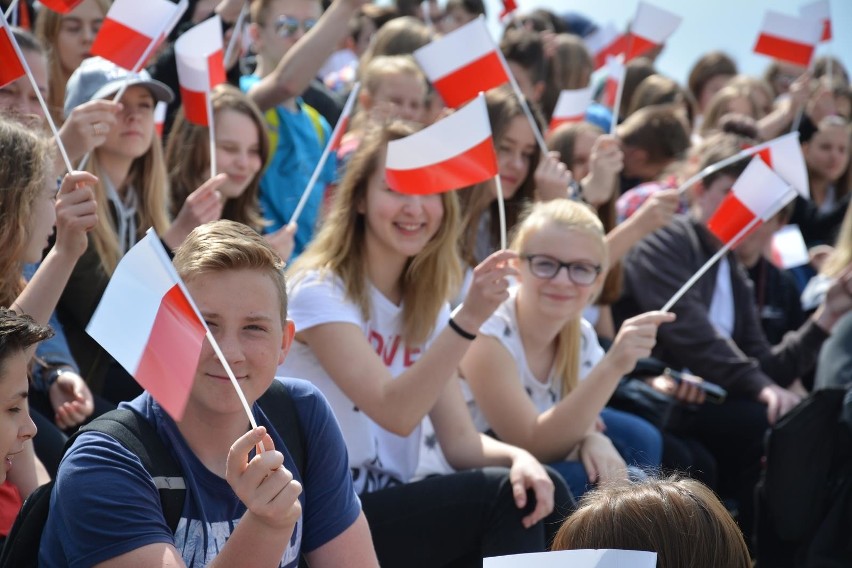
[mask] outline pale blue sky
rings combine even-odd
[[[768,64],[769,58],[751,53],[764,13],[768,8],[796,16],[800,5],[809,4],[809,0],[650,0],[652,4],[679,14],[685,19],[670,39],[657,62],[657,69],[681,82],[685,82],[689,69],[702,53],[715,49],[722,49],[736,60],[741,72],[759,76]],[[639,0],[516,0],[521,11],[544,7],[560,13],[570,10],[581,12],[600,24],[611,21],[620,29],[624,28],[635,12]],[[834,38],[830,44],[819,46],[817,54],[831,53],[842,60],[848,70],[852,64],[852,0],[833,0],[831,4]],[[499,0],[485,0],[491,24],[495,31],[501,29],[495,22],[502,5]]]

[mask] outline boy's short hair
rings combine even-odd
[[[276,287],[280,301],[280,309],[282,325],[287,319],[287,302],[286,281],[284,275],[284,263],[279,256],[263,237],[246,225],[228,220],[220,220],[199,226],[192,231],[177,250],[174,259],[174,265],[181,278],[187,281],[202,273],[247,269],[264,271],[268,273]]]
[[[671,105],[652,105],[638,110],[626,118],[624,122],[617,127],[617,135],[625,145],[639,148],[647,152],[649,161],[653,163],[658,163],[681,158],[690,145],[689,135],[683,122],[675,113]]]
[[[13,354],[26,349],[35,344],[52,336],[55,332],[49,327],[40,325],[27,315],[21,315],[8,308],[0,307],[0,371],[2,371],[5,360]]]

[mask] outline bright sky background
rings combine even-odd
[[[752,53],[764,12],[769,9],[796,16],[800,6],[810,3],[809,0],[650,0],[652,4],[679,14],[685,19],[668,42],[665,49],[657,60],[657,69],[684,84],[690,68],[702,53],[719,48],[734,58],[741,72],[760,76],[769,62],[769,58]],[[610,21],[623,30],[635,12],[639,0],[516,0],[521,11],[542,7],[550,9],[558,14],[571,10],[582,13],[599,24],[605,24]],[[843,61],[848,70],[852,65],[852,0],[831,0],[831,9],[834,39],[828,44],[818,47],[818,55],[830,52]],[[498,35],[501,27],[495,22],[502,6],[500,0],[485,0],[492,30]]]

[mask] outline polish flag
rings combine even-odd
[[[112,5],[103,22],[91,50],[92,55],[99,55],[128,70],[137,70],[171,30],[187,7],[186,0],[182,0],[178,4],[165,0],[147,0],[143,3],[136,0],[116,0]]]
[[[592,87],[574,90],[562,90],[557,101],[549,127],[552,130],[564,123],[577,122],[583,120],[586,110],[591,103],[592,99]]]
[[[634,18],[630,27],[630,36],[625,61],[629,61],[646,53],[652,49],[664,43],[674,32],[679,26],[682,21],[682,17],[674,13],[645,2],[640,1]]]
[[[337,151],[340,147],[342,139],[348,129],[350,117],[359,93],[361,85],[360,82],[355,82],[348,96],[343,108],[340,116],[331,134],[330,141],[330,145],[331,151]]]
[[[708,229],[723,243],[728,243],[749,224],[758,219],[752,230],[771,218],[796,196],[796,191],[757,156],[749,164],[734,184],[731,190],[721,203],[707,224]]]
[[[764,17],[759,35],[753,51],[777,59],[805,67],[809,65],[816,47],[823,33],[823,22],[817,19],[792,16],[773,11],[767,11]]]
[[[2,19],[2,28],[0,28],[0,63],[0,87],[4,86],[26,75],[26,71],[22,62],[18,56],[13,35],[4,16],[0,9],[0,19]]]
[[[502,0],[502,9],[499,15],[499,20],[501,21],[518,9],[517,3],[513,0]]]
[[[208,117],[208,97],[213,88],[226,80],[223,58],[223,49],[222,28],[220,17],[216,15],[193,27],[178,38],[175,43],[175,55],[182,103],[186,118],[190,123],[207,127],[212,117]]]
[[[444,36],[414,51],[413,55],[429,80],[440,94],[448,107],[455,108],[475,98],[478,94],[508,82],[509,78],[495,44],[487,28],[483,18],[478,18]]]
[[[623,81],[626,69],[623,60],[623,54],[615,57],[609,57],[606,64],[606,77],[602,99],[602,104],[607,107],[612,109],[615,114],[619,111],[615,108],[619,85]]]
[[[605,65],[607,56],[613,56],[619,54],[610,52],[610,48],[622,35],[611,21],[602,27],[599,27],[593,32],[583,39],[587,49],[592,56],[595,62],[595,69],[599,69]]]
[[[809,253],[802,234],[798,225],[787,225],[774,234],[771,245],[771,253],[770,258],[772,263],[777,267],[781,269],[788,269],[808,264],[810,261]]]
[[[388,143],[385,176],[389,187],[401,193],[426,195],[448,191],[472,185],[495,177],[498,172],[497,160],[484,95],[480,95],[469,104],[443,119],[407,137]]]
[[[803,198],[809,199],[809,184],[806,163],[798,139],[798,132],[787,134],[767,143],[765,148],[756,153],[762,160],[790,185],[792,185]]]
[[[832,31],[829,0],[816,0],[818,1],[800,7],[799,14],[804,18],[814,19],[822,22],[822,33],[820,41],[824,42],[832,39]]]
[[[155,129],[159,137],[163,137],[164,128],[167,112],[168,104],[163,101],[158,101],[155,107],[154,113],[154,117]]]
[[[145,237],[126,253],[116,268],[86,329],[89,334],[147,390],[177,422],[181,419],[192,387],[206,327],[185,290],[155,231],[149,230]]]
[[[55,12],[63,14],[67,14],[83,1],[81,0],[39,0],[41,5]]]

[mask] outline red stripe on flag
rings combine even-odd
[[[771,147],[767,147],[762,150],[756,153],[756,156],[760,157],[770,168],[773,168],[772,160]]]
[[[0,63],[0,87],[4,86],[27,74],[26,73],[22,63],[18,57],[7,28],[3,27],[0,30]]]
[[[226,81],[226,76],[224,66],[224,54],[221,49],[208,56],[207,61],[210,84],[211,89]]]
[[[823,30],[821,38],[821,41],[828,41],[832,39],[832,28],[830,19],[824,19],[823,22]]]
[[[40,4],[54,11],[62,14],[66,14],[75,8],[83,0],[40,0]]]
[[[549,130],[553,130],[562,124],[579,122],[583,120],[584,115],[575,115],[577,116],[563,117],[554,117],[551,121],[549,125]]]
[[[754,48],[754,52],[766,55],[778,59],[803,66],[808,66],[814,53],[815,45],[804,44],[792,41],[777,36],[773,36],[765,33],[761,33]]]
[[[503,0],[502,3],[503,7],[499,15],[499,20],[503,20],[509,15],[513,12],[517,10],[518,7],[515,0]]]
[[[180,87],[181,101],[185,114],[186,120],[193,124],[201,126],[209,126],[207,112],[207,101],[205,92],[201,92],[189,90],[182,86]]]
[[[614,57],[627,52],[627,43],[629,39],[629,34],[624,34],[619,36],[611,43],[599,51],[595,56],[595,69],[603,67],[606,63],[608,57]]]
[[[477,96],[480,91],[484,92],[508,82],[508,77],[496,52],[493,51],[484,56],[434,82],[435,88],[441,95],[446,105],[455,108],[469,101]]]
[[[491,138],[486,138],[482,142],[460,154],[446,160],[416,169],[402,170],[386,169],[386,180],[389,186],[400,193],[416,195],[427,195],[466,187],[494,177],[498,172],[496,155]]]
[[[180,420],[191,391],[202,345],[205,335],[205,330],[179,286],[175,284],[163,298],[154,321],[148,341],[136,371],[135,378],[175,420]]]
[[[723,243],[727,243],[732,239],[747,225],[755,218],[755,214],[738,199],[733,193],[729,193],[720,205],[707,224],[708,229]],[[760,225],[758,222],[752,230]]]
[[[154,39],[147,36],[111,18],[105,18],[92,46],[91,53],[103,57],[128,70],[132,70]]]
[[[641,56],[658,46],[658,44],[640,36],[631,34],[630,40],[628,41],[629,49],[625,58],[625,62]]]
[[[608,77],[605,83],[604,92],[602,100],[603,105],[612,109],[614,108],[617,97],[617,93],[619,82],[618,78]]]

